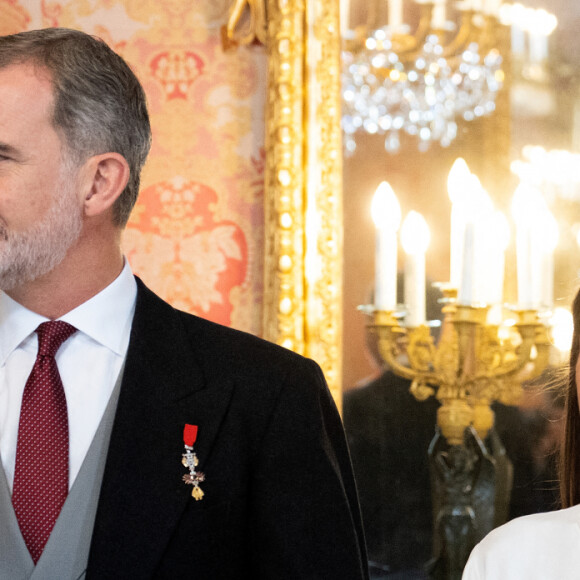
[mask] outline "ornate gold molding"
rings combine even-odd
[[[263,311],[263,334],[265,338],[314,359],[321,365],[336,401],[340,405],[342,393],[341,375],[342,305],[342,151],[340,121],[340,45],[338,0],[268,0],[265,4],[259,0],[239,0],[233,3],[226,32],[226,44],[249,43],[260,38],[261,17],[267,14],[268,90],[266,113],[265,231],[265,277]],[[250,7],[250,25],[245,34],[238,31],[246,14]]]
[[[267,113],[266,232],[264,324],[265,337],[314,359],[321,365],[337,403],[341,401],[342,257],[342,152],[340,126],[340,90],[338,1],[310,0],[270,0],[268,5],[269,25],[269,84]]]
[[[300,353],[305,353],[304,258],[305,217],[304,190],[304,46],[305,42],[304,19],[304,3],[300,0],[269,0],[268,7],[268,91],[266,117],[265,231],[264,337]]]
[[[267,21],[266,0],[234,0],[230,9],[228,22],[225,28],[224,40],[224,44],[228,47],[235,44],[247,45],[257,41],[263,44],[267,44]],[[250,14],[246,17],[247,11]]]
[[[339,1],[312,0],[307,4],[306,67],[306,162],[305,166],[306,232],[306,253],[305,272],[306,294],[306,353],[321,365],[336,401],[340,404],[342,393],[342,244],[342,138],[341,129]]]

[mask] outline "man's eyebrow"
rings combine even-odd
[[[4,143],[0,141],[0,154],[16,155],[19,153],[18,152],[16,148],[6,143]]]

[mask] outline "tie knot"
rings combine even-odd
[[[39,342],[38,355],[54,357],[62,343],[70,337],[76,331],[75,327],[65,322],[57,320],[41,323],[36,330]]]

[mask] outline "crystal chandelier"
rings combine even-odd
[[[402,133],[417,138],[419,150],[426,150],[433,141],[447,147],[457,136],[457,118],[469,121],[491,113],[495,110],[495,99],[503,84],[502,58],[495,46],[495,33],[499,23],[495,15],[478,11],[470,5],[461,7],[460,23],[454,34],[449,35],[444,13],[445,4],[421,3],[421,20],[414,34],[400,34],[401,27],[388,26],[371,31],[347,31],[342,54],[343,61],[342,84],[343,108],[342,124],[346,154],[352,154],[356,148],[356,137],[359,132],[385,135],[385,147],[388,152],[396,152],[400,147]]]

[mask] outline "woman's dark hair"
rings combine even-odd
[[[560,455],[559,468],[561,503],[563,508],[572,506],[580,503],[580,413],[576,380],[576,367],[580,350],[580,290],[574,299],[572,310],[574,326],[574,330],[571,348],[568,381],[566,391],[564,413],[564,433]]]

